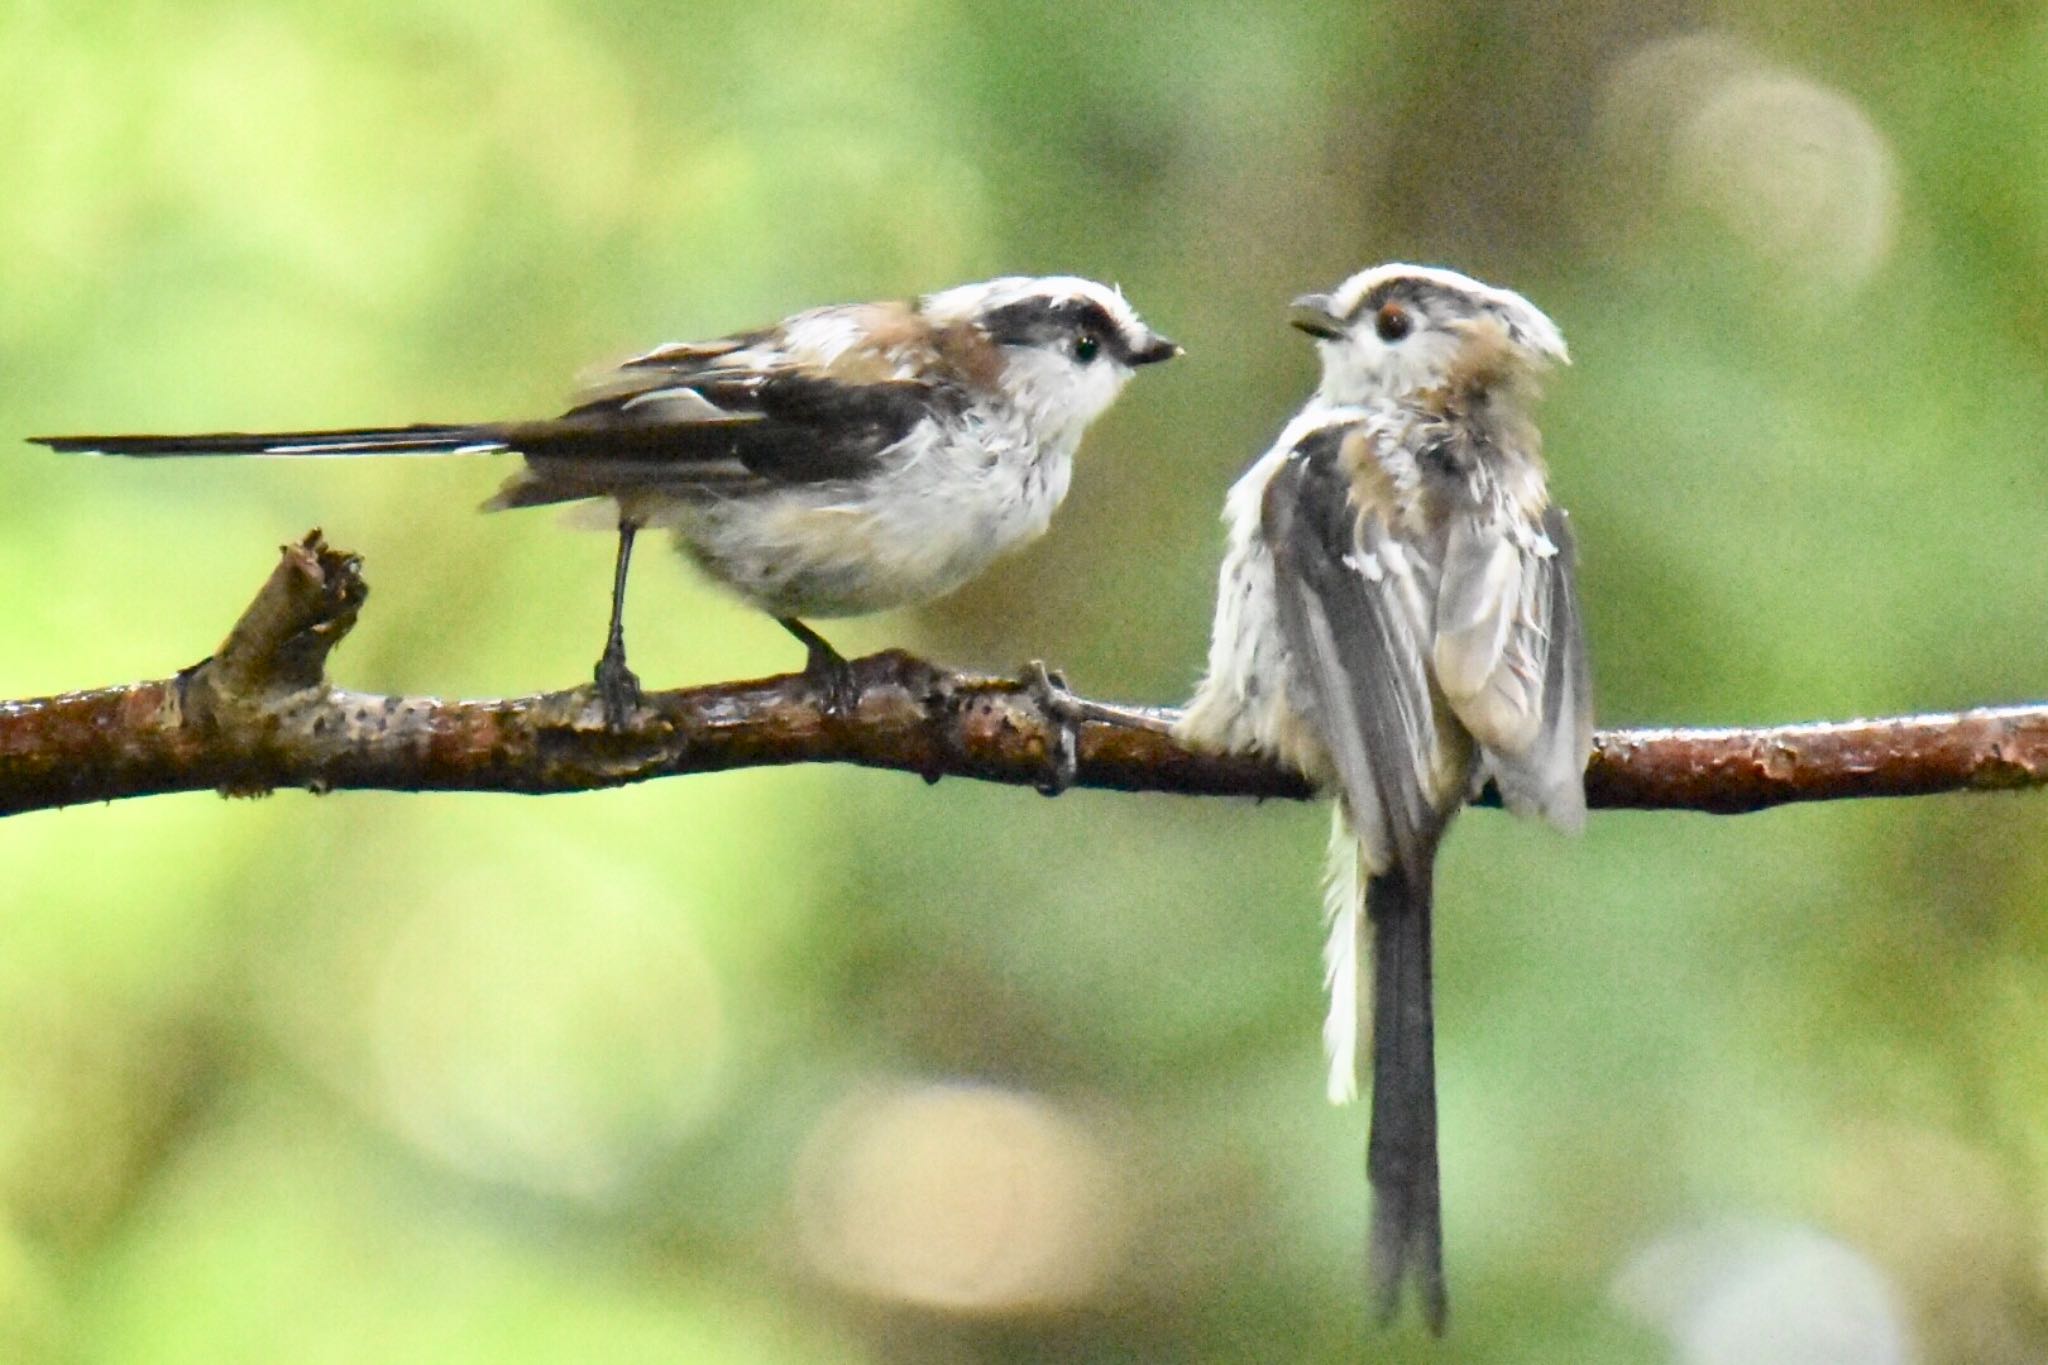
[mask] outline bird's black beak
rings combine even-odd
[[[1344,324],[1334,313],[1331,298],[1325,294],[1311,293],[1296,298],[1290,305],[1289,324],[1319,339],[1335,340],[1344,336]]]
[[[1184,354],[1184,348],[1170,339],[1153,333],[1148,343],[1131,351],[1129,363],[1134,367],[1171,360]]]

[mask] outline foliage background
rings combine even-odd
[[[888,296],[1014,270],[1115,278],[1191,355],[1140,381],[1096,432],[1052,536],[943,606],[839,627],[845,649],[901,643],[988,668],[1043,654],[1093,694],[1164,700],[1187,693],[1202,652],[1222,491],[1305,391],[1312,358],[1280,306],[1379,258],[1437,259],[1524,290],[1562,322],[1577,355],[1545,409],[1556,488],[1578,517],[1605,723],[1775,722],[2026,698],[2047,678],[2048,25],[2037,6],[1760,4],[1052,4],[397,0],[3,0],[0,29],[0,433],[321,425],[548,412],[580,365],[836,299]],[[0,840],[0,1356],[23,1361],[1444,1359],[1411,1325],[1368,1337],[1361,1301],[1363,1115],[1320,1102],[1316,810],[1004,790],[823,769],[733,774],[581,798],[186,796],[10,819]],[[1457,1358],[1517,1361],[2040,1359],[2048,1090],[2048,803],[1977,796],[1720,818],[1607,814],[1574,844],[1485,812],[1461,823],[1439,882],[1446,1182]],[[528,516],[473,517],[504,468],[479,460],[112,464],[13,447],[0,460],[0,697],[159,675],[206,653],[286,541],[315,523],[368,558],[373,604],[337,664],[350,686],[484,695],[574,682],[598,649],[610,544]],[[656,685],[795,667],[789,640],[656,557],[631,603],[635,665]]]

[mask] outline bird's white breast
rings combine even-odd
[[[693,502],[675,515],[678,543],[706,572],[756,606],[777,616],[852,616],[922,601],[953,591],[1002,554],[1041,536],[1068,488],[1076,439],[1033,442],[1022,417],[975,411],[958,420],[927,419],[882,459],[886,469],[861,479],[802,485]]]

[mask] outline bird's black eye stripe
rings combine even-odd
[[[1101,305],[1090,299],[1062,298],[1028,298],[992,311],[981,320],[982,329],[996,344],[1033,346],[1064,351],[1085,365],[1104,353],[1123,363],[1131,364],[1132,349],[1117,323]]]
[[[1369,317],[1377,334],[1386,344],[1392,344],[1413,333],[1421,322],[1472,317],[1483,306],[1469,295],[1428,280],[1412,277],[1398,277],[1380,283],[1352,305],[1344,319],[1353,328]]]

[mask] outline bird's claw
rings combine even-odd
[[[851,663],[831,648],[811,647],[804,672],[805,676],[821,698],[825,714],[836,719],[851,718],[858,709],[861,691]]]
[[[1053,797],[1061,795],[1075,783],[1078,770],[1079,726],[1085,715],[1060,672],[1047,669],[1043,661],[1034,659],[1024,664],[1020,671],[1025,692],[1039,708],[1047,724],[1046,754],[1047,775],[1035,788],[1043,795]]]

